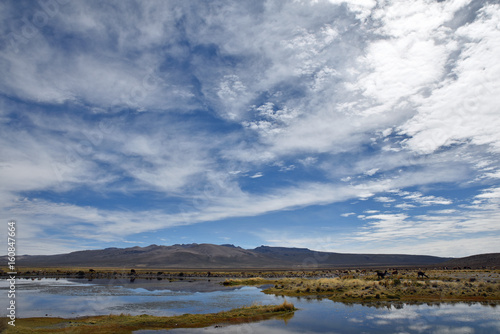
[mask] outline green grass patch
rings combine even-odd
[[[254,305],[223,312],[208,314],[186,314],[178,316],[162,317],[147,315],[132,316],[128,315],[114,315],[85,317],[73,319],[56,318],[50,317],[16,319],[15,327],[8,325],[6,317],[0,321],[0,330],[6,334],[45,333],[67,333],[82,334],[86,333],[105,334],[128,334],[138,330],[146,330],[184,328],[197,328],[206,327],[218,324],[234,324],[258,321],[279,317],[291,316],[296,309],[293,304],[285,301],[280,305]]]

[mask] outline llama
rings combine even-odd
[[[380,279],[386,278],[385,277],[388,273],[386,269],[384,273],[377,271],[377,277]]]
[[[419,270],[417,278],[421,278],[420,277],[424,278],[424,276],[427,278],[429,278],[424,272],[420,271]]]

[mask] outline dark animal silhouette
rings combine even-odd
[[[384,273],[380,272],[377,271],[377,277],[380,279],[386,278],[384,277],[388,274],[387,269]]]
[[[424,272],[420,271],[419,270],[417,278],[421,278],[420,277],[424,278],[424,276],[427,278],[429,278]]]

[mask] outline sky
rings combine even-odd
[[[56,254],[86,249],[198,243],[232,244],[246,248],[269,246],[301,247],[330,252],[420,254],[455,257],[500,251],[500,4],[495,1],[455,0],[377,1],[373,0],[217,1],[130,1],[8,0],[0,2],[0,219],[0,237],[6,240],[8,220],[17,221],[17,254]]]

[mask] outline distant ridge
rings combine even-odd
[[[491,268],[500,268],[500,253],[489,253],[483,254],[476,255],[460,258],[450,260],[445,262],[440,265],[445,266],[451,269],[458,267],[460,268],[469,267],[472,269]]]
[[[313,251],[306,248],[295,248],[260,246],[254,249],[245,249],[233,245],[195,244],[178,244],[170,246],[153,245],[145,247],[116,248],[112,247],[100,250],[90,250],[78,251],[66,254],[51,255],[19,256],[17,260],[17,265],[29,267],[123,267],[179,269],[258,269],[300,269],[323,268],[359,267],[368,267],[427,266],[439,264],[451,259],[433,256],[389,254],[349,254]]]

